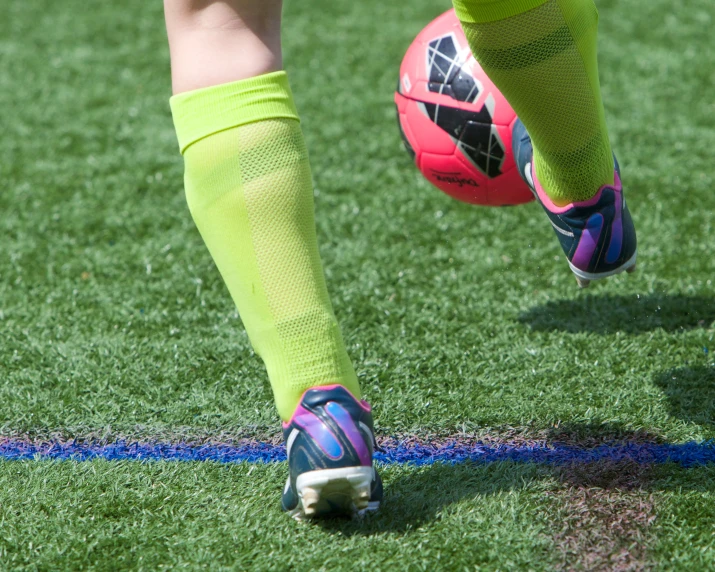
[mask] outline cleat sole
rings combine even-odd
[[[588,287],[591,281],[598,280],[619,274],[623,272],[632,273],[636,270],[636,266],[637,250],[629,260],[619,267],[610,271],[602,273],[591,273],[585,272],[576,267],[567,259],[570,267],[575,276],[578,283],[581,288]]]
[[[351,516],[363,514],[369,510],[376,510],[379,506],[379,502],[370,502],[371,488],[374,476],[372,467],[349,467],[348,468],[317,470],[304,473],[299,476],[296,482],[296,491],[300,500],[297,508],[290,515],[299,520],[327,516]]]

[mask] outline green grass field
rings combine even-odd
[[[366,396],[375,408],[378,434],[440,437],[461,434],[494,439],[551,435],[584,444],[610,438],[676,443],[715,439],[715,207],[715,102],[711,91],[715,78],[715,4],[710,0],[597,0],[601,15],[601,76],[611,137],[622,166],[629,204],[639,232],[639,271],[579,291],[539,206],[484,209],[458,203],[430,187],[407,158],[396,125],[392,95],[402,55],[420,28],[451,5],[447,2],[314,1],[286,3],[285,55],[313,164],[319,237],[332,299]],[[160,3],[125,0],[120,3],[35,0],[7,2],[0,30],[0,436],[163,440],[274,437],[279,429],[267,378],[184,204],[181,161],[168,107],[170,92],[168,55]],[[278,510],[286,465],[186,463],[0,461],[0,570],[230,569],[523,570],[715,570],[715,467],[643,466],[548,467],[532,464],[386,466],[384,510],[362,521],[293,522]]]

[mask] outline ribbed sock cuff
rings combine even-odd
[[[246,124],[268,119],[283,118],[299,120],[286,72],[279,71],[252,78],[192,91],[173,96],[170,101],[171,108],[180,148],[182,155],[190,145],[212,134]]]
[[[547,2],[549,0],[453,0],[453,4],[457,15],[460,21],[467,23],[487,23],[506,19],[520,14],[536,8]]]

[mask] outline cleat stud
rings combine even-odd
[[[626,270],[626,272],[630,274],[634,273],[636,270],[636,264],[635,264]]]
[[[587,279],[576,276],[576,280],[578,284],[579,287],[583,289],[589,287],[591,281]]]

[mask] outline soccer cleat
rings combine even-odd
[[[346,388],[340,385],[314,387],[305,392],[290,421],[283,424],[289,467],[289,476],[283,492],[282,508],[296,519],[324,516],[361,514],[368,510],[377,510],[382,498],[382,483],[372,463],[372,457],[375,446],[371,408],[367,402],[356,400]]]
[[[591,281],[611,276],[624,271],[633,272],[636,266],[637,245],[635,228],[624,198],[619,168],[616,161],[615,184],[604,186],[589,200],[560,207],[554,205],[538,182],[533,163],[533,150],[531,140],[521,121],[517,120],[513,129],[513,154],[521,175],[531,189],[536,199],[543,207],[555,231],[573,273],[580,287],[587,287]]]

